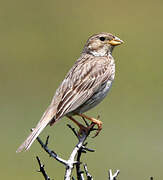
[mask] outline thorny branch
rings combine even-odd
[[[109,180],[116,180],[117,177],[120,172],[120,170],[118,170],[113,174],[112,175],[112,170],[110,169],[108,173],[109,177]]]
[[[38,162],[40,169],[38,171],[39,173],[40,171],[45,179],[46,180],[50,180],[50,178],[47,174],[44,168],[44,166],[45,165],[41,164],[41,162],[38,156],[36,158]]]
[[[44,145],[43,141],[38,137],[37,136],[37,140],[40,144],[43,149],[48,153],[50,157],[54,158],[61,163],[65,165],[66,165],[67,162],[63,159],[58,156],[55,152],[49,149],[47,145],[48,145],[49,140],[49,136],[48,136]]]
[[[87,178],[87,180],[93,180],[93,179],[92,175],[88,172],[88,169],[86,164],[84,164],[84,168]]]
[[[65,173],[64,180],[70,180],[72,175],[72,171],[75,165],[76,165],[77,179],[80,180],[84,180],[83,172],[84,174],[84,172],[80,170],[80,163],[81,165],[80,158],[82,153],[86,153],[87,151],[92,152],[94,152],[94,150],[87,148],[86,147],[87,143],[84,143],[87,138],[91,132],[95,130],[94,128],[95,124],[91,123],[93,124],[88,125],[87,121],[86,123],[87,127],[86,126],[87,130],[88,131],[84,131],[84,129],[79,135],[74,128],[69,125],[68,126],[72,131],[77,138],[78,139],[78,143],[74,148],[68,160],[65,160],[60,157],[53,151],[48,148],[49,136],[47,138],[45,143],[38,137],[37,136],[37,140],[41,146],[50,156],[51,157],[55,158],[56,160],[65,165],[66,169]],[[91,178],[88,178],[89,173],[86,173],[87,178],[88,180]],[[75,157],[77,156],[77,161],[75,161]],[[74,180],[74,177],[73,178]]]
[[[83,144],[79,150],[78,151],[77,156],[77,160],[78,164],[77,162],[76,167],[77,179],[80,180],[84,180],[84,175],[83,177],[84,171],[82,171],[80,165],[81,167],[81,163],[82,164],[80,159],[82,154],[82,153],[93,152],[94,152],[94,150],[86,147],[88,143],[83,143]],[[85,175],[86,173],[87,180],[94,180],[93,179],[91,175],[91,179],[90,178],[90,174],[88,173],[86,165],[84,165]],[[68,125],[72,130],[76,136],[76,131],[69,125]],[[81,137],[75,136],[79,139]]]
[[[59,162],[65,165],[66,169],[65,173],[64,180],[71,180],[72,172],[72,171],[75,165],[76,167],[77,180],[85,180],[84,178],[84,174],[86,176],[86,180],[92,180],[94,180],[93,179],[92,175],[88,172],[88,169],[86,164],[82,165],[84,166],[84,170],[85,171],[81,170],[81,156],[83,153],[90,152],[94,152],[94,150],[92,149],[87,148],[87,143],[85,143],[85,141],[92,131],[94,131],[94,124],[89,125],[87,122],[85,122],[87,127],[90,127],[88,131],[87,132],[83,131],[82,132],[80,135],[76,132],[75,128],[71,127],[68,123],[68,126],[72,131],[77,138],[78,139],[78,143],[77,144],[74,148],[68,160],[65,160],[60,157],[53,151],[48,148],[49,139],[49,135],[47,138],[45,144],[38,136],[37,140],[41,146],[49,155],[51,157],[55,159]],[[41,162],[38,156],[36,157],[40,168],[38,172],[41,172],[45,180],[50,180],[50,178],[47,174],[44,168],[44,166]],[[117,180],[117,177],[120,172],[118,169],[113,175],[111,168],[108,173],[108,180]],[[153,177],[150,177],[150,180],[154,180]],[[73,176],[72,179],[72,180],[76,180]],[[75,158],[77,156],[76,160],[75,162]]]

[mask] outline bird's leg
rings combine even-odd
[[[71,120],[78,126],[80,130],[79,131],[79,135],[82,134],[83,131],[87,133],[88,133],[88,132],[90,128],[88,128],[83,125],[76,120],[71,116],[66,116]],[[92,127],[92,126],[91,125],[91,127]]]
[[[102,129],[102,122],[100,120],[90,117],[87,116],[83,114],[76,114],[81,117],[89,120],[98,126],[97,132],[94,137],[96,137]]]

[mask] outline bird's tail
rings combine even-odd
[[[42,117],[38,124],[37,124],[36,128],[34,128],[30,135],[28,137],[20,146],[17,150],[16,153],[17,151],[17,153],[22,151],[24,148],[26,152],[30,147],[34,141],[39,135],[42,131],[49,123],[53,118],[55,116],[56,112],[54,108],[55,107],[49,107],[45,112]]]

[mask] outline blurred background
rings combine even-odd
[[[163,179],[163,90],[163,33],[163,0],[139,0],[135,1],[127,0],[120,1],[110,0],[91,0],[87,1],[71,0],[67,1],[51,0],[47,1],[39,0],[31,1],[13,0],[0,0],[0,112],[1,122],[0,131],[1,145],[0,162],[1,179],[24,180],[38,180],[43,179],[42,175],[36,172],[38,165],[35,157],[38,155],[45,166],[49,176],[55,179],[63,179],[65,168],[55,160],[49,158],[47,154],[45,154],[36,141],[29,151],[25,153],[16,154],[15,152],[18,147],[25,139],[30,132],[30,128],[34,127],[49,104],[55,91],[67,72],[79,56],[84,45],[89,36],[98,32],[111,32],[126,42],[114,50],[113,55],[116,61],[116,77],[111,90],[106,99],[98,106],[86,114],[96,117],[99,113],[103,122],[103,130],[97,138],[93,139],[88,139],[89,147],[96,149],[96,153],[90,153],[82,156],[82,161],[87,163],[90,172],[95,179],[107,179],[107,172],[110,168],[114,170],[121,169],[119,179],[126,180],[149,179],[150,176],[154,176],[154,179]],[[67,128],[66,123],[72,124],[68,119],[64,118],[52,128],[47,127],[40,136],[44,139],[50,134],[50,147],[56,151],[63,158],[68,159],[70,153],[77,142],[71,131]]]

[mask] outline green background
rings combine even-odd
[[[63,179],[65,169],[62,165],[48,157],[39,146],[37,142],[34,143],[29,151],[25,153],[16,154],[15,151],[29,133],[30,128],[34,127],[39,120],[42,114],[50,102],[55,91],[67,72],[79,56],[82,49],[88,37],[93,34],[99,32],[111,32],[126,42],[114,50],[113,55],[116,61],[116,77],[111,90],[106,99],[98,106],[86,114],[96,117],[99,113],[103,122],[103,129],[99,136],[95,139],[88,139],[89,147],[96,149],[96,152],[83,155],[82,161],[87,163],[90,172],[95,179],[107,179],[107,172],[110,168],[114,170],[120,169],[119,179],[126,180],[148,179],[152,176],[159,180],[163,179],[163,69],[163,0],[139,0],[135,1],[129,0],[86,0],[70,0],[66,1],[52,0],[47,1],[39,0],[30,0],[26,1],[18,0],[0,0],[0,120],[1,124],[0,129],[1,146],[0,161],[0,179],[25,180],[39,180],[44,178],[37,172],[38,166],[35,156],[38,155],[45,166],[50,177],[58,180]],[[77,141],[65,124],[72,122],[64,118],[52,128],[47,127],[41,135],[45,139],[46,135],[50,135],[50,147],[56,151],[61,157],[67,159]]]

